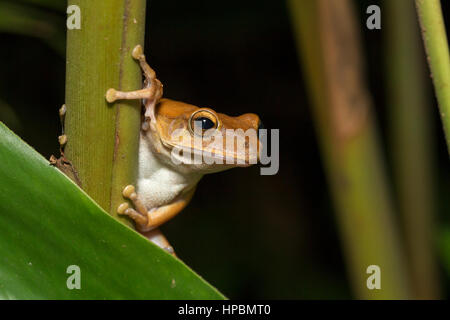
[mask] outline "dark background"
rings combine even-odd
[[[280,128],[280,170],[276,176],[260,176],[258,167],[240,168],[207,176],[200,182],[192,202],[179,216],[162,228],[183,261],[230,298],[346,299],[352,298],[335,222],[334,213],[318,147],[302,74],[294,42],[285,1],[270,0],[248,1],[183,1],[148,1],[145,51],[149,61],[163,83],[165,97],[215,109],[219,112],[235,115],[250,112],[259,114],[267,128]],[[57,110],[64,103],[65,57],[41,38],[0,33],[0,98],[3,104],[0,119],[45,157],[58,153],[57,135],[61,134]],[[386,160],[390,165],[389,144],[386,131],[385,88],[383,84],[383,31],[365,29],[365,8],[370,4],[383,5],[378,1],[357,1],[368,69],[368,80],[375,103],[378,121],[386,153]],[[450,175],[447,152],[435,101],[430,99],[430,110],[433,114],[435,136],[438,142],[436,148],[436,181],[439,225],[448,225],[448,199]],[[60,33],[65,34],[65,3],[49,10]],[[442,271],[444,287],[449,282]],[[448,1],[441,1],[448,12]]]

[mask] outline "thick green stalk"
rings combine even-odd
[[[297,41],[300,60],[309,89],[317,131],[321,143],[322,155],[336,209],[337,219],[353,289],[356,297],[363,299],[403,299],[411,297],[404,257],[394,219],[392,205],[383,165],[375,123],[372,116],[371,101],[364,81],[362,57],[359,46],[359,26],[352,11],[351,2],[347,0],[289,0],[294,33]],[[366,269],[371,265],[378,265],[381,271],[381,289],[368,290]]]
[[[131,52],[135,45],[144,43],[146,0],[113,0],[103,1],[81,0],[70,0],[68,5],[78,5],[81,12],[81,29],[68,30],[67,35],[66,102],[67,109],[66,122],[66,132],[68,139],[66,154],[78,172],[83,188],[98,204],[112,215],[117,217],[116,208],[123,200],[121,190],[125,185],[135,183],[137,172],[137,164],[140,118],[140,101],[121,102],[110,105],[105,101],[105,94],[108,88],[114,88],[122,90],[134,90],[142,87],[142,78],[139,66],[131,57]]]
[[[439,105],[441,117],[443,123],[448,149],[450,153],[450,58],[445,25],[442,13],[441,5],[439,0],[416,0],[416,6],[422,31],[423,42],[424,41],[435,89],[436,94]]]
[[[439,297],[439,284],[432,236],[433,232],[433,170],[434,150],[431,123],[431,115],[428,106],[429,101],[426,72],[423,50],[413,0],[386,0],[384,4],[384,11],[385,23],[383,28],[385,40],[386,62],[386,76],[387,94],[390,128],[391,146],[397,189],[399,208],[401,212],[407,247],[412,283],[416,299],[435,299]]]

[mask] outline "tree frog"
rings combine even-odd
[[[144,88],[136,91],[124,92],[110,88],[106,93],[106,100],[110,103],[122,99],[142,99],[144,107],[140,135],[138,163],[139,161],[137,188],[132,185],[125,186],[122,194],[134,204],[132,209],[126,201],[117,208],[119,214],[126,215],[135,221],[137,230],[151,241],[174,255],[174,250],[157,227],[168,221],[180,212],[192,198],[197,184],[203,175],[220,171],[239,166],[248,166],[256,162],[262,145],[257,137],[256,144],[245,142],[244,148],[237,150],[234,143],[226,144],[226,133],[231,129],[245,139],[244,132],[251,128],[256,134],[262,125],[258,115],[249,113],[234,117],[219,113],[209,108],[200,108],[194,105],[163,98],[163,85],[156,77],[155,71],[147,64],[142,48],[139,44],[132,50],[132,57],[138,61],[144,75]],[[206,132],[213,132],[216,138],[223,138],[225,148],[215,148],[209,155],[209,161],[181,161],[194,154],[205,151],[211,151],[211,140],[204,139],[197,143],[191,142]],[[175,148],[186,151],[182,156],[173,152]],[[180,139],[180,135],[174,135],[175,131],[181,133],[182,138],[192,139]],[[224,162],[225,157],[233,163]]]

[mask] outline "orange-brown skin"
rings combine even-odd
[[[113,102],[119,99],[144,99],[145,110],[141,133],[139,156],[139,174],[138,183],[139,197],[135,190],[135,186],[128,185],[123,192],[124,197],[131,200],[135,208],[130,208],[128,203],[121,204],[118,209],[118,213],[127,215],[135,221],[137,230],[149,239],[174,255],[173,249],[157,227],[163,224],[175,216],[188,204],[192,197],[197,183],[204,174],[221,171],[235,166],[247,166],[253,163],[259,153],[260,144],[258,139],[255,144],[247,141],[241,150],[235,151],[233,137],[233,148],[226,146],[226,129],[240,129],[244,132],[249,129],[258,130],[260,123],[259,117],[254,114],[246,114],[236,117],[232,117],[216,112],[209,108],[200,108],[189,104],[168,99],[162,98],[162,84],[156,77],[155,73],[146,62],[140,45],[133,49],[132,55],[140,64],[145,76],[144,88],[136,91],[128,92],[121,92],[110,88],[105,95],[108,102]],[[229,157],[237,162],[244,161],[239,164],[204,163],[196,164],[187,163],[175,164],[172,151],[177,148],[183,150],[187,148],[192,152],[212,151],[211,156],[215,160]],[[197,118],[206,118],[214,122],[214,127],[210,130],[224,141],[223,148],[212,147],[211,141],[207,139],[202,140],[200,145],[194,144],[192,138],[198,133],[196,128],[193,124]],[[237,138],[245,138],[244,134],[238,131]],[[173,134],[181,132],[178,136]]]

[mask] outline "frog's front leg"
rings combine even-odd
[[[122,203],[118,208],[117,212],[120,214],[127,215],[135,221],[137,229],[144,235],[173,218],[177,214],[188,204],[194,194],[195,188],[192,189],[180,195],[178,199],[172,203],[150,210],[149,211],[139,198],[133,185],[127,185],[123,191],[123,196],[131,200],[135,208],[135,209],[129,207],[128,203]],[[162,248],[172,253],[173,249],[169,250],[166,246]],[[152,241],[161,246],[159,242],[153,240],[148,237]],[[150,234],[153,238],[156,235]]]
[[[139,44],[133,49],[132,54],[133,58],[139,61],[142,70],[145,78],[145,84],[143,89],[128,92],[118,91],[112,88],[108,89],[106,93],[106,100],[111,103],[117,100],[121,100],[126,99],[126,100],[145,99],[145,118],[150,120],[151,124],[155,124],[156,122],[154,110],[156,105],[161,98],[163,93],[163,85],[156,77],[156,73],[147,63],[141,46]]]

